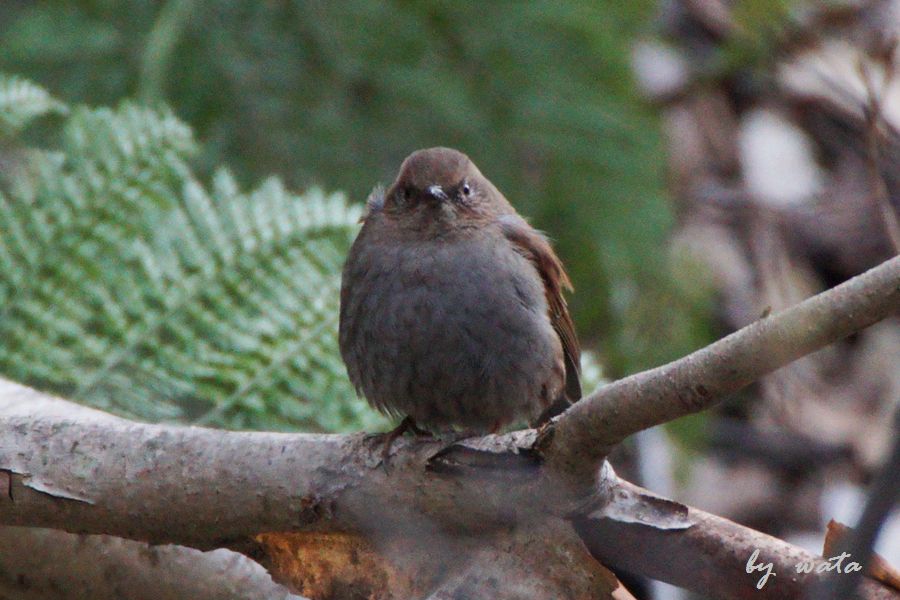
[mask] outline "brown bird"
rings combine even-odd
[[[351,382],[373,407],[389,415],[406,417],[401,425],[439,430],[457,427],[472,433],[496,432],[502,426],[524,420],[538,425],[581,397],[579,377],[580,349],[562,291],[572,285],[547,239],[527,223],[466,155],[450,148],[433,148],[414,152],[403,163],[396,181],[384,192],[376,190],[369,198],[364,224],[353,245],[343,271],[340,314],[340,348]]]

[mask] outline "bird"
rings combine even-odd
[[[376,187],[368,199],[360,230],[351,247],[342,274],[339,323],[339,347],[351,383],[372,407],[389,416],[403,419],[392,435],[397,436],[410,429],[418,433],[464,431],[471,435],[496,433],[508,425],[526,422],[535,427],[545,423],[581,397],[579,344],[563,291],[573,291],[570,279],[547,238],[526,221],[465,153],[450,148],[436,147],[415,151],[404,160],[395,181],[386,189]]]

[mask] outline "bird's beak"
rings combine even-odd
[[[427,193],[436,199],[444,201],[448,200],[448,196],[439,185],[432,185],[427,188]]]

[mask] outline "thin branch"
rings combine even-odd
[[[900,257],[896,257],[844,283],[776,314],[762,319],[688,356],[658,368],[628,377],[601,388],[566,411],[544,434],[538,445],[554,469],[562,473],[579,474],[583,478],[594,473],[598,464],[616,444],[635,432],[710,408],[727,396],[765,375],[789,363],[900,311]]]
[[[846,546],[842,541],[839,546],[844,547],[851,557],[868,569],[873,549],[883,523],[896,503],[900,500],[900,485],[896,482],[900,471],[900,411],[895,415],[894,440],[893,449],[874,481],[867,503],[858,523],[848,535]],[[839,579],[807,596],[811,600],[818,598],[825,600],[841,600],[854,597],[853,593],[861,577],[861,573],[855,572]]]
[[[861,59],[857,69],[866,91],[866,101],[863,106],[863,114],[865,122],[866,161],[875,200],[881,211],[887,236],[896,251],[900,252],[900,223],[897,212],[892,205],[888,187],[879,167],[882,162],[882,154],[881,143],[884,129],[886,134],[896,138],[898,132],[894,128],[885,118],[883,108],[886,92],[892,85],[895,73],[895,59],[897,44],[896,36],[883,50],[880,63],[884,77],[879,90],[875,89],[875,77],[870,66]]]

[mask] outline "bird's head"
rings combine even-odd
[[[505,199],[465,154],[450,148],[436,147],[414,152],[403,162],[396,180],[385,192],[382,206],[386,214],[412,227],[450,227],[476,223],[511,210]]]

